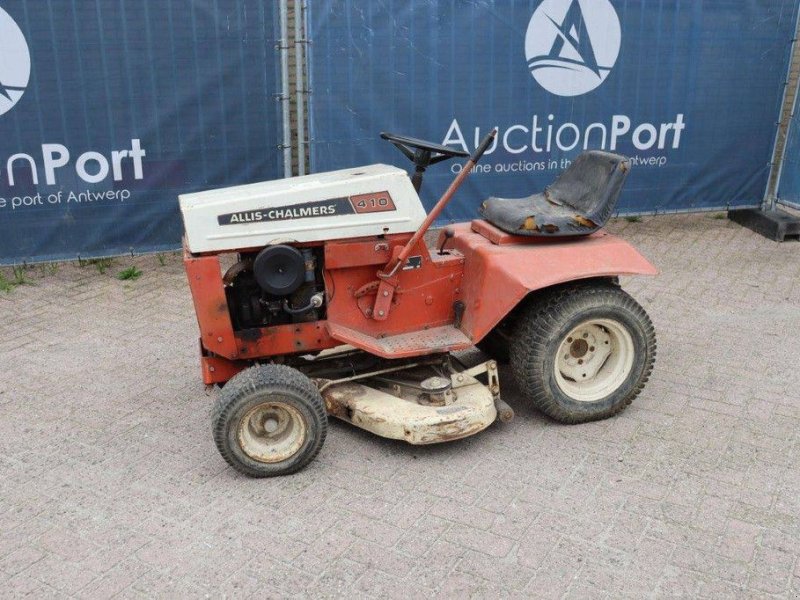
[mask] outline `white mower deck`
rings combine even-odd
[[[399,386],[391,386],[386,391],[352,381],[320,387],[329,414],[382,437],[400,440],[416,445],[432,444],[467,437],[483,430],[493,423],[499,415],[495,403],[499,401],[499,385],[496,363],[490,361],[464,372],[452,374],[449,382],[443,378],[430,378],[448,389],[447,393],[417,394],[404,393]],[[477,380],[474,375],[486,372],[489,378],[488,386]],[[501,408],[510,409],[502,402]],[[511,420],[508,415],[502,420]]]

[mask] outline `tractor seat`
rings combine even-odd
[[[483,202],[480,211],[482,216],[493,225],[509,233],[524,236],[536,236],[559,237],[588,235],[603,227],[614,210],[630,168],[630,161],[623,156],[600,151],[583,152],[543,193],[519,199],[490,198]]]

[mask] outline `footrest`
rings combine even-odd
[[[450,325],[378,338],[369,335],[328,321],[327,325],[331,336],[336,339],[381,357],[386,358],[402,358],[455,351],[471,347],[473,343],[463,332]]]

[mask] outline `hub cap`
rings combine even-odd
[[[290,405],[276,402],[269,402],[252,407],[239,422],[238,433],[239,445],[246,455],[257,461],[267,463],[276,463],[289,459],[299,451],[305,441],[307,433],[305,420],[299,410]]]
[[[563,392],[574,400],[584,402],[596,401],[606,397],[615,391],[626,381],[632,370],[634,359],[634,348],[631,335],[622,324],[614,320],[606,319],[591,319],[572,329],[560,343],[554,369],[556,381]]]

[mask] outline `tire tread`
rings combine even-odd
[[[641,392],[651,375],[657,350],[655,330],[651,320],[643,308],[629,295],[615,284],[599,282],[570,284],[549,290],[531,302],[522,313],[517,323],[517,331],[510,348],[512,372],[521,390],[538,410],[562,423],[573,424],[606,418],[617,414],[629,406]],[[644,370],[636,385],[624,401],[597,415],[578,414],[564,409],[541,383],[544,379],[544,366],[547,350],[553,340],[554,331],[575,311],[612,303],[629,311],[644,327],[645,340],[647,347]]]
[[[315,385],[304,375],[296,369],[284,365],[268,364],[252,366],[242,371],[229,380],[222,390],[212,408],[212,432],[215,443],[220,453],[227,463],[240,472],[253,477],[266,477],[281,474],[290,474],[303,468],[317,456],[327,435],[327,414],[324,402]],[[269,473],[249,467],[238,460],[227,444],[227,424],[232,412],[236,410],[237,403],[251,393],[262,388],[281,388],[290,390],[303,400],[318,419],[319,431],[312,448],[298,461],[289,468],[276,473]]]

